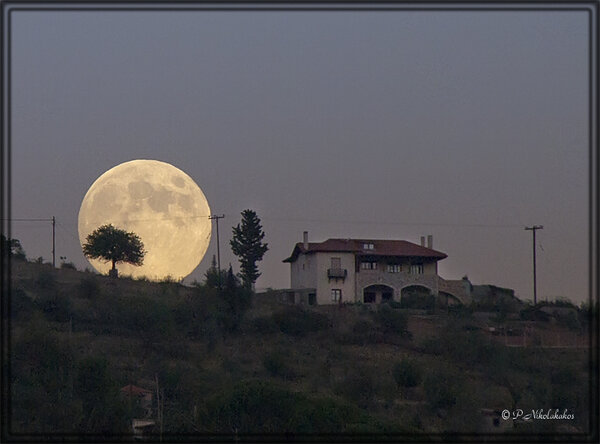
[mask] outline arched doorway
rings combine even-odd
[[[386,285],[378,284],[368,286],[363,289],[363,303],[380,303],[393,300],[394,298],[394,289]]]
[[[433,294],[432,290],[427,287],[419,285],[411,285],[401,289],[401,298],[400,302],[402,308],[406,308],[430,310],[434,309],[435,305],[435,297]]]

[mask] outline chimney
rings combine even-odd
[[[433,236],[431,235],[427,235],[427,248],[433,248]]]
[[[304,231],[303,234],[303,246],[304,250],[308,250],[309,246],[308,239],[308,231]]]
[[[425,247],[425,236],[421,236],[421,246]]]

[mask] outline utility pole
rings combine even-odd
[[[543,229],[543,225],[534,225],[531,227],[525,227],[525,230],[531,230],[533,234],[533,279],[534,299],[534,307],[537,303],[537,298],[536,275],[536,230]]]
[[[217,258],[218,272],[219,286],[219,290],[221,287],[221,276],[220,255],[219,234],[219,219],[221,219],[225,217],[225,215],[212,215],[208,217],[210,220],[214,220],[216,221],[217,243]]]
[[[53,261],[53,268],[56,268],[55,257],[55,232],[56,220],[54,216],[52,218],[53,236],[53,247],[52,251]]]

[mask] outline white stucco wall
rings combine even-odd
[[[291,288],[295,289],[308,288],[316,288],[318,269],[317,267],[316,254],[300,254],[295,262],[291,262]]]
[[[317,299],[317,304],[324,305],[337,304],[338,302],[331,300],[331,289],[342,289],[342,302],[355,302],[355,262],[353,253],[330,253],[320,252],[315,254],[319,272],[316,277]],[[347,270],[347,277],[344,279],[328,279],[327,271],[331,266],[331,258],[340,258],[341,268]]]

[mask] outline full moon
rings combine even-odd
[[[91,186],[83,198],[78,217],[79,238],[82,245],[86,242],[87,236],[102,225],[111,224],[117,228],[136,233],[141,239],[147,252],[140,267],[121,262],[116,264],[120,275],[143,276],[152,280],[160,280],[168,277],[179,280],[190,274],[198,265],[206,253],[211,235],[210,209],[205,195],[192,178],[179,169],[167,163],[154,160],[133,160],[118,165],[102,174]],[[99,273],[107,273],[113,264],[97,259],[87,259]]]

